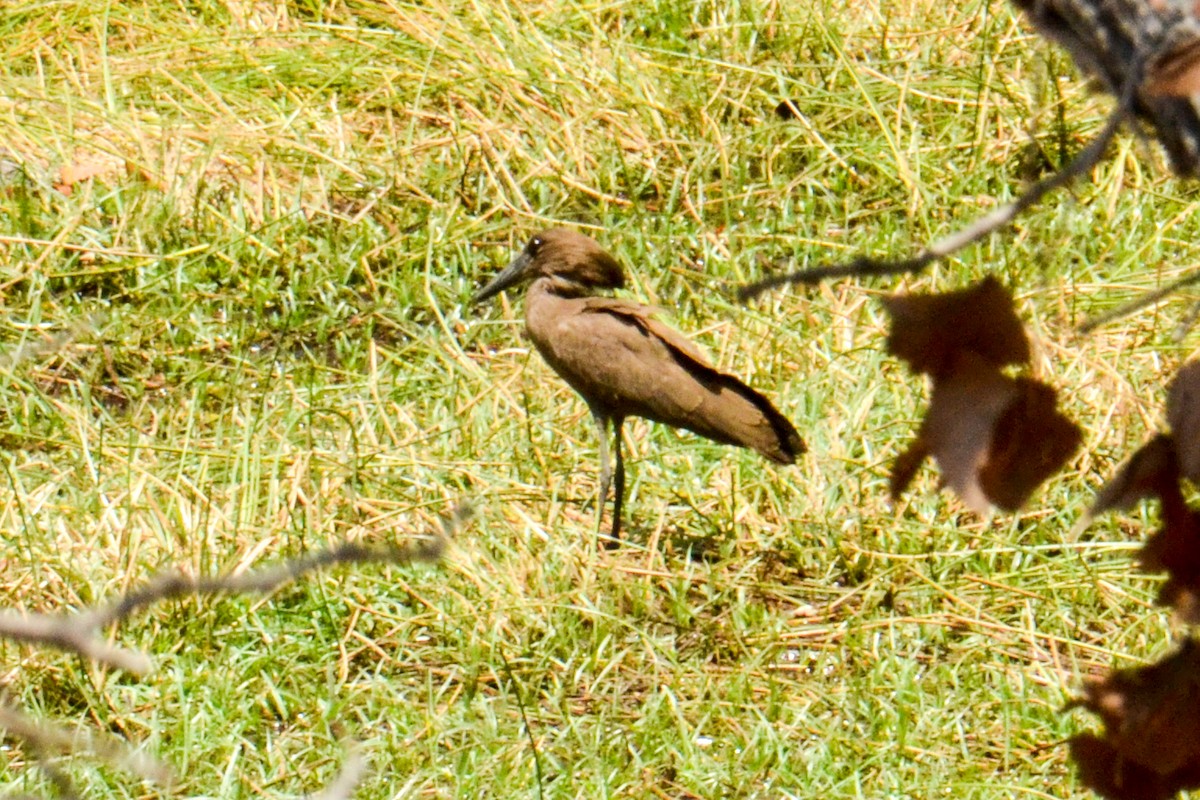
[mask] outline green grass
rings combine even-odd
[[[775,292],[746,308],[730,300],[730,286],[765,274],[782,254],[810,266],[860,253],[904,255],[982,213],[1076,152],[1099,128],[1108,107],[1003,4],[651,1],[646,3],[112,2],[9,3],[1,17],[0,345],[11,354],[0,393],[0,550],[6,606],[46,611],[80,609],[170,568],[209,573],[249,568],[348,537],[386,541],[426,531],[462,499],[479,509],[440,567],[338,569],[265,597],[167,602],[113,632],[116,642],[152,653],[157,669],[140,679],[54,652],[2,643],[7,691],[34,713],[131,738],[176,767],[180,797],[298,796],[328,782],[358,739],[374,768],[356,797],[1082,797],[1060,741],[1095,721],[1059,710],[1084,677],[1161,655],[1172,636],[1152,578],[1135,572],[1130,556],[1155,519],[1146,508],[1099,522],[1076,542],[1067,536],[1094,488],[1163,418],[1164,385],[1196,341],[1171,337],[1193,298],[1187,294],[1082,338],[1073,326],[1192,269],[1200,236],[1195,189],[1168,178],[1162,156],[1126,134],[1091,178],[924,277]],[[534,231],[556,224],[582,225],[632,269],[629,296],[662,305],[721,365],[769,394],[804,434],[811,451],[792,469],[642,421],[628,425],[630,545],[612,554],[593,549],[598,446],[584,405],[533,352],[523,334],[518,294],[472,310],[466,300]],[[914,435],[928,389],[885,354],[881,291],[955,289],[990,271],[1012,286],[1037,347],[1034,372],[1060,388],[1066,410],[1086,428],[1085,450],[1016,517],[974,518],[925,471],[894,510],[886,503],[887,468]],[[61,765],[88,797],[157,797],[162,790],[82,755]],[[0,764],[0,792],[50,794],[51,786],[19,745]],[[784,123],[771,110],[791,97],[803,119]],[[63,166],[96,173],[62,191]]]

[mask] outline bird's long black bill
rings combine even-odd
[[[471,304],[476,304],[486,301],[504,290],[520,283],[527,278],[526,272],[533,259],[527,252],[522,252],[486,286],[472,297]]]

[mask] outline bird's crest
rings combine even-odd
[[[592,289],[619,289],[625,286],[624,272],[619,262],[609,254],[593,239],[575,231],[564,228],[554,228],[533,236],[526,246],[525,251],[531,258],[538,274]]]

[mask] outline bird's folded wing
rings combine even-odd
[[[673,329],[653,317],[662,310],[656,307],[610,297],[588,297],[585,302],[585,310],[589,312],[609,313],[621,317],[659,339],[671,349],[680,353],[705,368],[712,368],[709,361],[694,343]]]
[[[559,323],[560,345],[575,342],[557,354],[559,372],[586,397],[603,398],[615,414],[641,416],[691,430],[716,441],[750,447],[778,463],[791,463],[806,447],[794,428],[765,397],[735,377],[714,369],[690,340],[651,317],[652,307],[604,298],[589,298],[583,312]],[[588,356],[586,365],[575,356],[586,350]]]

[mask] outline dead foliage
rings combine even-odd
[[[1165,572],[1168,576],[1159,593],[1159,602],[1174,609],[1182,620],[1191,623],[1200,622],[1200,517],[1186,502],[1182,481],[1196,482],[1200,474],[1200,364],[1198,360],[1182,366],[1169,388],[1166,406],[1170,432],[1157,434],[1137,451],[1100,490],[1088,517],[1110,510],[1127,508],[1143,498],[1156,498],[1160,501],[1162,528],[1147,538],[1139,554],[1140,568],[1150,572]]]
[[[1200,650],[1190,638],[1171,656],[1153,665],[1117,671],[1086,686],[1084,695],[1069,706],[1085,708],[1101,717],[1105,727],[1103,735],[1088,733],[1074,736],[1070,743],[1071,756],[1079,771],[1082,783],[1107,800],[1165,800],[1182,790],[1200,788]]]
[[[1064,465],[1081,444],[1081,429],[1057,410],[1055,389],[1030,377],[1013,377],[1002,371],[1003,367],[1029,364],[1031,354],[1029,342],[1013,308],[1011,294],[990,276],[966,289],[942,294],[894,295],[883,300],[893,322],[887,342],[889,352],[907,362],[914,373],[930,375],[932,386],[930,406],[913,444],[895,460],[890,487],[893,501],[906,489],[926,456],[932,456],[942,472],[942,484],[949,487],[971,508],[981,513],[993,505],[1009,511],[1018,509],[1039,485]]]

